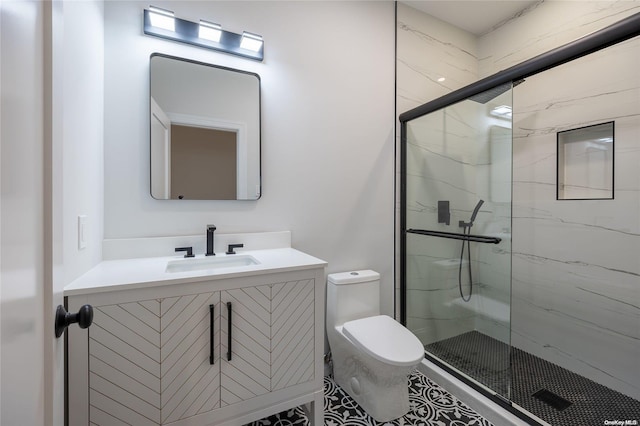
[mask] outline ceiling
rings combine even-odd
[[[439,19],[476,35],[483,35],[490,31],[495,26],[502,22],[511,18],[519,12],[528,7],[538,2],[538,0],[504,0],[500,1],[468,0],[438,0],[434,1],[428,0],[420,1],[400,1],[403,3],[414,8],[422,11]]]

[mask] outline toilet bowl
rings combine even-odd
[[[380,315],[379,291],[380,275],[376,272],[368,270],[329,274],[327,285],[327,333],[332,355],[335,382],[347,393],[374,419],[381,422],[388,421],[401,417],[409,411],[408,376],[424,358],[424,347],[416,336],[389,316]]]

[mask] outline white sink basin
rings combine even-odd
[[[260,264],[260,262],[250,255],[225,255],[227,256],[222,256],[187,259],[174,260],[167,262],[167,266],[165,272],[170,273],[204,270],[216,270],[226,268],[240,267]]]

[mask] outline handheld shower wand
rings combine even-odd
[[[462,242],[462,247],[459,265],[459,292],[463,301],[468,302],[471,298],[473,287],[472,272],[471,267],[470,240],[463,241]],[[468,257],[468,265],[470,289],[468,297],[465,297],[462,291],[462,266],[465,248],[465,244],[466,242]],[[471,229],[478,213],[485,200],[480,199],[474,209],[470,218],[469,222],[459,221],[459,226],[463,228],[463,234],[471,235]]]
[[[470,228],[473,226],[473,222],[474,222],[479,211],[484,202],[484,200],[480,199],[476,205],[473,211],[469,222],[459,221],[459,226],[466,229],[466,228]]]

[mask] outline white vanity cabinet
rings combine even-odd
[[[85,303],[94,307],[94,323],[86,330],[69,327],[67,357],[69,425],[239,425],[307,403],[313,424],[322,425],[323,392],[324,266],[301,270],[176,283],[157,282],[134,286],[130,289],[125,286],[82,294],[76,291],[66,297],[69,312],[77,311]]]

